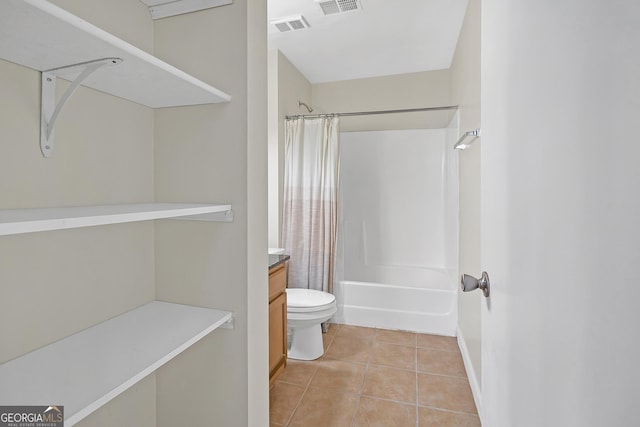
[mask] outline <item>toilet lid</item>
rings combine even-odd
[[[306,308],[321,307],[334,302],[335,300],[335,296],[326,292],[308,289],[286,288],[287,298],[287,306],[291,308]]]

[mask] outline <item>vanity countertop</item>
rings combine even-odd
[[[269,264],[269,269],[271,269],[279,265],[280,264],[285,262],[290,259],[290,255],[278,254],[268,254],[269,260],[268,259]]]

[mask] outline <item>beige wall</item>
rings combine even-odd
[[[432,107],[451,105],[450,85],[450,74],[448,70],[439,70],[416,73],[316,84],[312,88],[313,106],[317,112],[324,113],[369,111]],[[453,111],[443,112],[392,114],[353,117],[341,117],[340,131],[386,130],[391,129],[446,128],[453,115]]]
[[[266,180],[266,57],[266,29],[258,23],[266,20],[265,0],[255,0],[153,22],[141,2],[125,0],[94,0],[90,7],[83,0],[55,0],[57,4],[231,94],[234,100],[227,104],[154,110],[89,89],[80,87],[65,107],[56,128],[56,147],[52,158],[44,159],[39,151],[40,77],[36,71],[0,60],[0,136],[5,154],[0,157],[0,209],[12,208],[159,201],[231,202],[235,209],[234,223],[215,223],[156,221],[10,236],[0,238],[0,263],[2,294],[0,301],[0,363],[155,299],[233,310],[236,320],[235,330],[217,330],[77,425],[90,426],[250,425],[268,426],[266,215],[263,184]],[[59,81],[58,94],[68,85]],[[249,56],[253,70],[248,75]],[[255,25],[248,29],[248,17]]]
[[[156,110],[155,116],[155,158],[156,196],[158,200],[193,200],[231,202],[236,216],[233,223],[183,223],[166,221],[156,223],[156,293],[158,299],[233,311],[236,321],[234,330],[216,331],[158,371],[158,426],[195,425],[248,425],[249,403],[248,350],[249,330],[268,332],[262,326],[267,324],[267,301],[266,229],[262,230],[259,219],[266,217],[266,206],[261,205],[256,186],[266,181],[266,158],[262,152],[266,147],[266,126],[260,114],[266,110],[265,96],[261,95],[260,72],[248,75],[248,42],[252,43],[252,55],[256,54],[260,37],[248,39],[247,15],[254,13],[264,5],[264,1],[236,2],[228,6],[156,21],[155,28],[155,54],[233,95],[233,101],[227,104]],[[267,342],[264,336],[252,339],[251,345],[256,356],[263,355],[265,363],[261,366],[253,359],[251,373],[265,376],[261,383],[263,399],[267,398]],[[250,313],[253,324],[249,325],[248,301],[257,296],[248,292],[249,285],[263,297],[262,311]],[[254,239],[248,232],[250,206],[256,233],[264,237]],[[251,64],[266,73],[266,65],[253,55]],[[249,141],[248,111],[259,121],[250,123],[253,140]],[[267,425],[268,419],[263,401],[261,421],[255,425]],[[251,76],[253,93],[250,103],[248,83]],[[248,165],[249,157],[256,168],[250,171]],[[260,250],[264,255],[259,261],[255,258]],[[255,264],[248,265],[248,253]],[[249,200],[248,187],[254,198]],[[191,408],[187,412],[176,408]]]
[[[481,120],[480,103],[480,0],[470,0],[451,69],[453,99],[459,106],[460,133],[479,128]],[[479,140],[467,149],[459,153],[460,214],[459,243],[460,258],[459,263],[460,272],[478,276],[482,270],[480,259],[480,158],[481,144]],[[481,319],[480,311],[482,294],[478,291],[468,293],[461,293],[459,300],[459,325],[461,336],[466,346],[476,379],[479,385],[481,372],[481,355],[480,351]]]
[[[56,144],[52,158],[44,159],[39,151],[40,72],[0,60],[0,137],[4,153],[0,158],[0,208],[39,207],[153,201],[153,111],[148,108],[85,88],[80,87],[66,105],[56,126]],[[98,323],[154,299],[154,232],[152,223],[125,224],[1,237],[0,242],[0,263],[2,295],[0,302],[0,362],[8,360]],[[128,17],[126,21],[114,19],[111,1],[94,1],[89,9],[79,1],[55,1],[66,8],[85,11],[87,20],[100,25],[108,22],[110,29],[148,49],[152,40],[152,26],[147,23],[147,10],[134,2],[119,2],[119,13]],[[84,420],[80,425],[122,425],[129,418],[144,426],[155,426],[155,378],[154,374],[132,388],[113,404],[116,411],[105,409]],[[58,80],[59,96],[69,83]],[[129,24],[133,21],[140,22],[136,27]],[[136,401],[136,408],[127,403]]]
[[[0,100],[0,132],[5,155],[0,156],[0,187],[2,208],[34,207],[145,201],[153,199],[152,136],[153,113],[150,109],[81,87],[67,104],[56,127],[56,146],[52,158],[44,159],[39,151],[40,73],[0,60]],[[151,224],[130,224],[120,228],[110,226],[64,232],[51,232],[1,238],[0,245],[7,254],[0,257],[2,264],[3,307],[0,311],[3,341],[0,360],[5,361],[153,299],[153,251],[152,228]],[[107,1],[95,4],[96,15],[107,6]],[[37,315],[23,322],[25,308]],[[44,309],[50,306],[57,307],[54,317]],[[69,85],[63,81],[59,81],[58,94]],[[148,36],[141,31],[140,38]]]
[[[281,150],[279,140],[280,125],[278,105],[278,57],[281,53],[274,49],[269,49],[268,54],[268,191],[268,246],[271,248],[279,246],[279,230],[281,206],[280,202],[281,174],[280,168],[278,167],[280,159],[279,154]]]
[[[268,219],[267,212],[268,200],[267,187],[268,127],[267,104],[268,99],[267,58],[267,2],[263,0],[249,0],[247,10],[248,81],[247,96],[248,111],[247,174],[247,247],[248,299],[247,303],[248,381],[248,426],[267,426],[269,422],[269,366],[267,354],[269,345],[267,257]]]
[[[287,115],[307,114],[307,109],[298,105],[298,100],[312,106],[312,87],[309,82],[281,52],[273,50],[269,54],[269,130],[269,247],[279,247],[279,231],[282,214],[283,169],[284,147],[284,122]]]
[[[153,22],[149,17],[149,10],[141,1],[121,0],[94,0],[90,1],[74,0],[48,0],[73,14],[124,40],[141,49],[153,54]]]

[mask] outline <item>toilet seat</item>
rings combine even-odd
[[[335,296],[325,292],[308,289],[286,288],[287,298],[287,311],[295,313],[306,313],[326,310],[335,306]]]

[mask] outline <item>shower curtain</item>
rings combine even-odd
[[[281,247],[285,248],[290,257],[289,268],[289,287],[314,289],[332,293],[335,262],[338,216],[339,151],[338,138],[338,117],[327,117],[314,119],[295,118],[285,120],[285,144],[283,218],[281,237]]]

